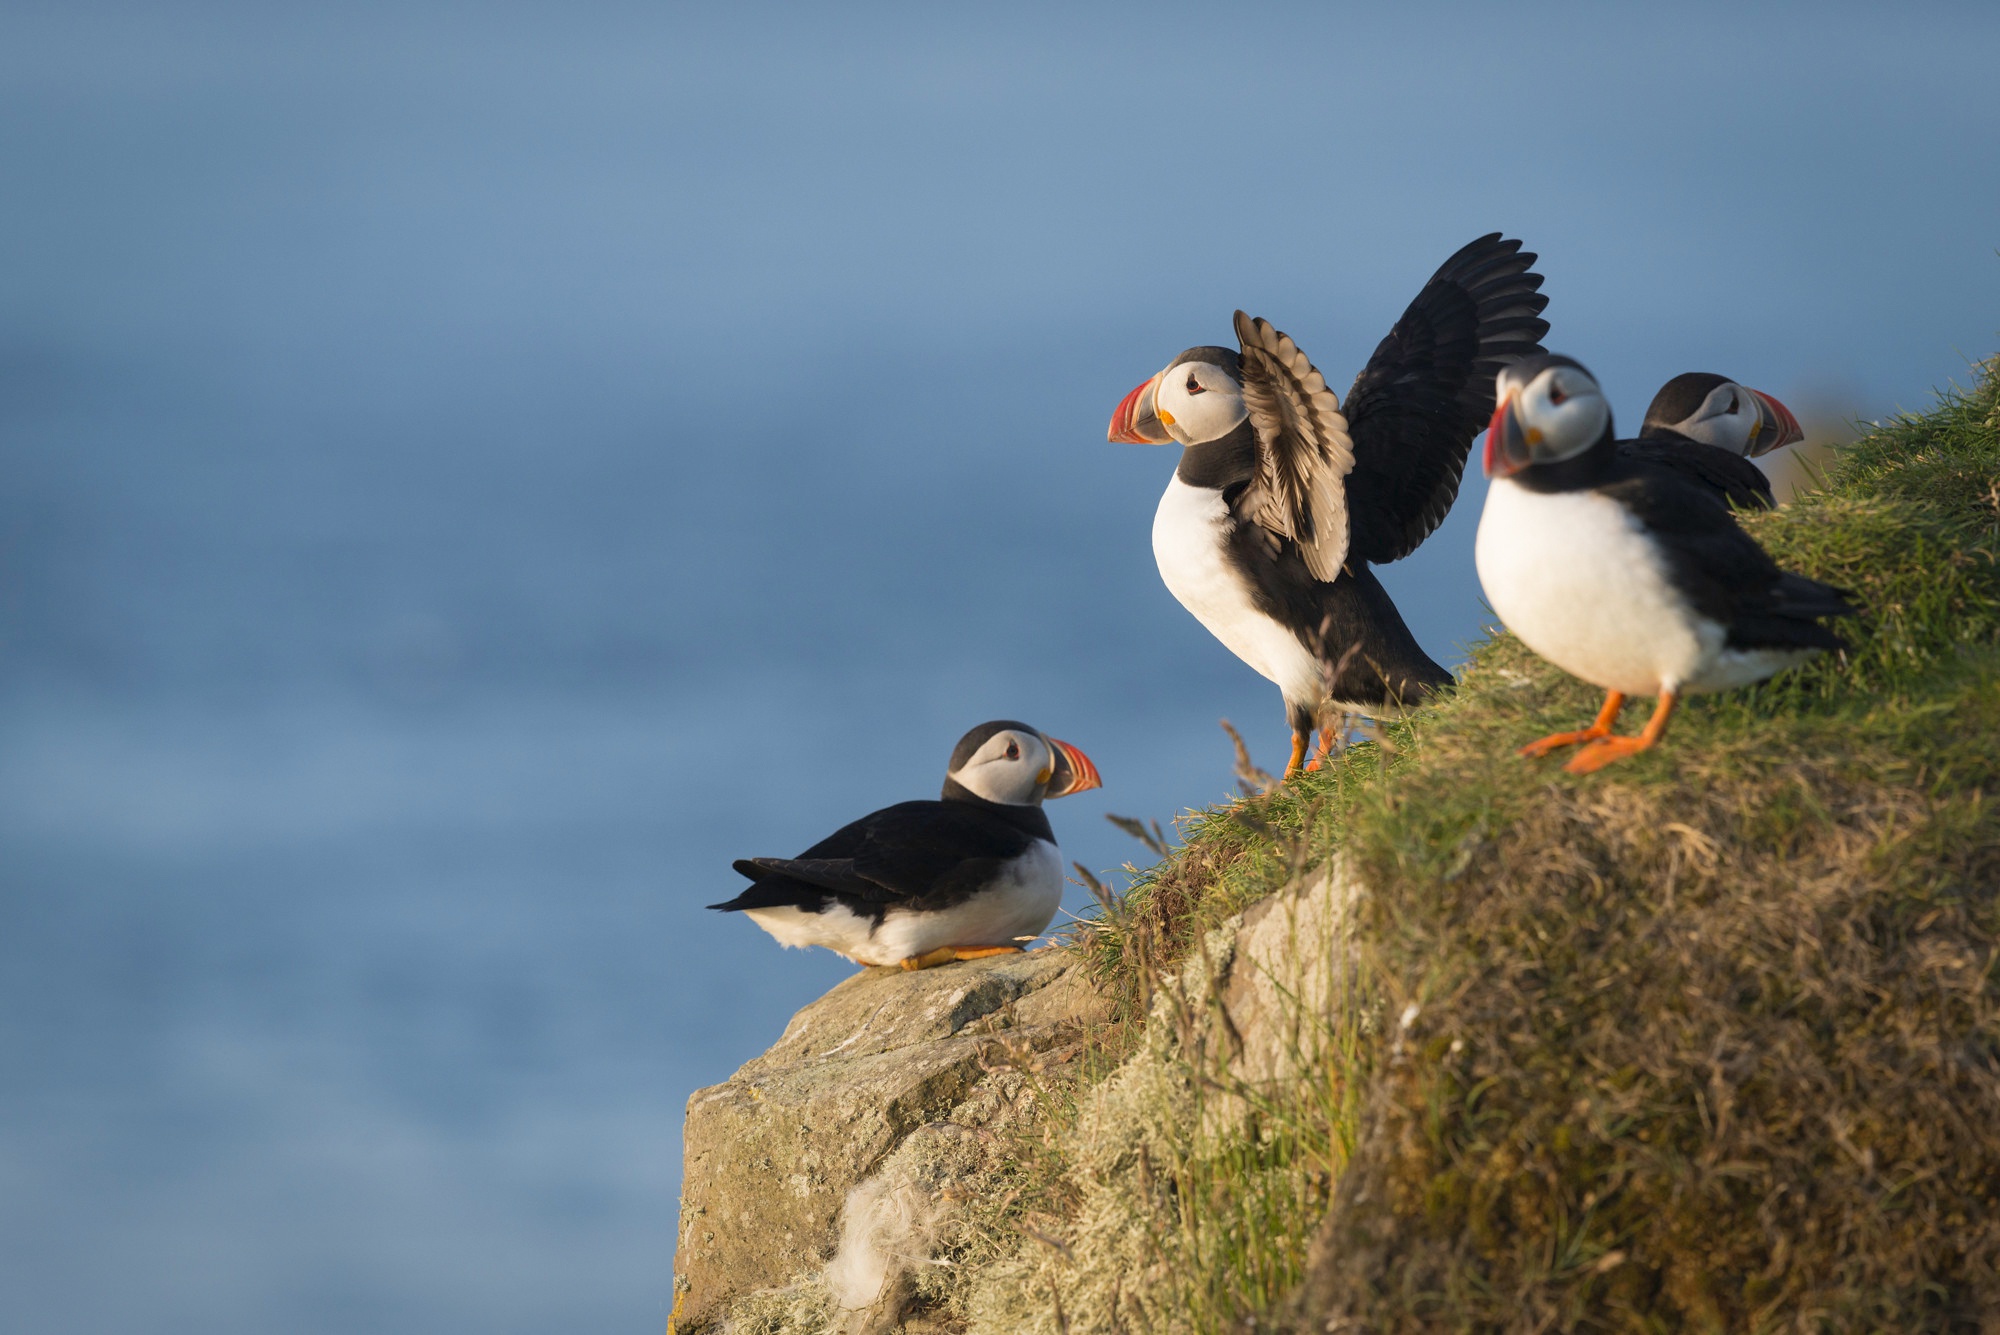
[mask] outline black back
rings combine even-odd
[[[1358,375],[1343,404],[1356,464],[1345,480],[1350,528],[1349,557],[1382,564],[1408,555],[1441,523],[1456,497],[1471,443],[1493,413],[1496,375],[1503,366],[1538,352],[1549,325],[1539,317],[1549,299],[1538,292],[1544,278],[1530,270],[1537,256],[1496,232],[1469,243],[1444,263],[1415,298]]]
[[[902,802],[854,821],[791,859],[757,858],[737,860],[734,869],[754,882],[734,899],[708,907],[727,911],[788,905],[817,913],[834,901],[878,923],[889,908],[939,909],[963,902],[990,884],[1008,864],[1028,851],[1037,838],[1054,843],[1053,830],[1041,808],[991,803],[948,781],[946,799]],[[1023,726],[997,723],[990,727]]]
[[[1657,546],[1673,585],[1699,614],[1724,626],[1728,648],[1840,649],[1845,643],[1818,620],[1857,613],[1850,592],[1783,570],[1738,523],[1713,490],[1689,479],[1680,468],[1664,466],[1627,447],[1639,442],[1614,440],[1608,431],[1598,443],[1570,459],[1529,467],[1513,475],[1513,481],[1536,491],[1557,492],[1593,489],[1615,500],[1638,519]]]
[[[1774,508],[1775,498],[1769,479],[1753,462],[1726,449],[1688,438],[1676,432],[1662,430],[1619,444],[1620,451],[1632,459],[1674,473],[1687,482],[1713,493],[1730,507],[1749,510]]]
[[[1775,498],[1768,478],[1749,460],[1726,449],[1690,439],[1674,428],[1701,408],[1710,393],[1718,386],[1730,382],[1727,377],[1711,372],[1686,372],[1672,378],[1661,387],[1648,407],[1637,440],[1622,443],[1621,448],[1630,455],[1678,473],[1689,482],[1716,492],[1731,506],[1742,509],[1773,509]]]
[[[1607,480],[1599,489],[1633,513],[1656,539],[1675,587],[1699,613],[1725,627],[1728,648],[1843,648],[1845,643],[1831,630],[1817,623],[1819,619],[1856,613],[1849,592],[1782,570],[1720,504],[1711,490],[1690,481],[1680,471],[1620,453]]]

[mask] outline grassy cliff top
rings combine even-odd
[[[1854,591],[1866,612],[1842,628],[1852,647],[1751,690],[1688,700],[1659,749],[1584,778],[1513,754],[1528,739],[1588,722],[1602,697],[1501,635],[1477,649],[1453,694],[1287,789],[1192,816],[1185,846],[1136,884],[1112,922],[1085,942],[1106,984],[1135,1001],[1209,926],[1334,859],[1365,885],[1352,926],[1362,1002],[1326,1022],[1341,1034],[1280,1136],[1261,1129],[1260,1172],[1289,1155],[1299,1187],[1252,1243],[1226,1218],[1183,1253],[1216,1320],[1315,1329],[1615,1330],[1972,1329],[2000,1306],[2000,1008],[2000,362],[1923,414],[1883,423],[1840,456],[1824,490],[1744,522],[1784,566]],[[1178,1179],[1183,1233],[1236,1209],[1226,1170]]]

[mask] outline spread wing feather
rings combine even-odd
[[[1347,557],[1349,534],[1348,504],[1343,479],[1354,466],[1353,445],[1337,399],[1322,376],[1292,340],[1265,321],[1238,310],[1234,326],[1240,341],[1243,396],[1258,443],[1257,471],[1242,500],[1244,511],[1272,533],[1295,540],[1314,579],[1334,581]]]
[[[1493,412],[1495,378],[1502,367],[1541,351],[1540,341],[1547,331],[1540,275],[1531,271],[1536,256],[1495,232],[1467,244],[1439,268],[1377,348],[1347,394],[1346,408],[1356,465],[1345,483],[1353,512],[1353,553],[1370,562],[1391,562],[1409,554],[1440,524],[1455,499],[1471,443]]]

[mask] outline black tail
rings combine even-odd
[[[712,910],[735,911],[771,907],[795,907],[810,911],[819,911],[827,897],[819,888],[783,875],[774,875],[747,859],[739,859],[732,865],[738,873],[751,878],[753,883],[733,899],[705,906]]]
[[[1831,629],[1818,623],[1821,619],[1858,615],[1860,608],[1849,591],[1786,571],[1771,591],[1771,603],[1744,613],[1730,627],[1726,642],[1733,648],[1788,648],[1837,650],[1846,648],[1846,642]]]
[[[1432,693],[1454,682],[1452,675],[1423,651],[1372,570],[1358,562],[1351,573],[1324,587],[1318,645],[1328,698],[1344,702],[1374,705],[1388,711],[1419,704]]]

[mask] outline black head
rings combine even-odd
[[[1542,353],[1502,368],[1496,382],[1496,408],[1488,429],[1484,466],[1489,477],[1506,477],[1530,467],[1563,462],[1613,438],[1612,412],[1597,381],[1579,361],[1559,354]]]
[[[1676,436],[1725,449],[1749,459],[1804,438],[1796,417],[1776,398],[1716,374],[1691,372],[1674,377],[1662,387],[1647,410],[1640,436],[1654,438]]]
[[[944,791],[947,798],[955,796],[954,788],[991,802],[1009,805],[1037,805],[1046,798],[1060,797],[1102,785],[1093,763],[1077,748],[1016,721],[998,720],[980,724],[962,737],[952,753]]]
[[[1225,438],[1249,417],[1242,393],[1241,355],[1236,349],[1205,344],[1182,351],[1167,367],[1129,393],[1116,409],[1106,436],[1111,442],[1196,445]]]

